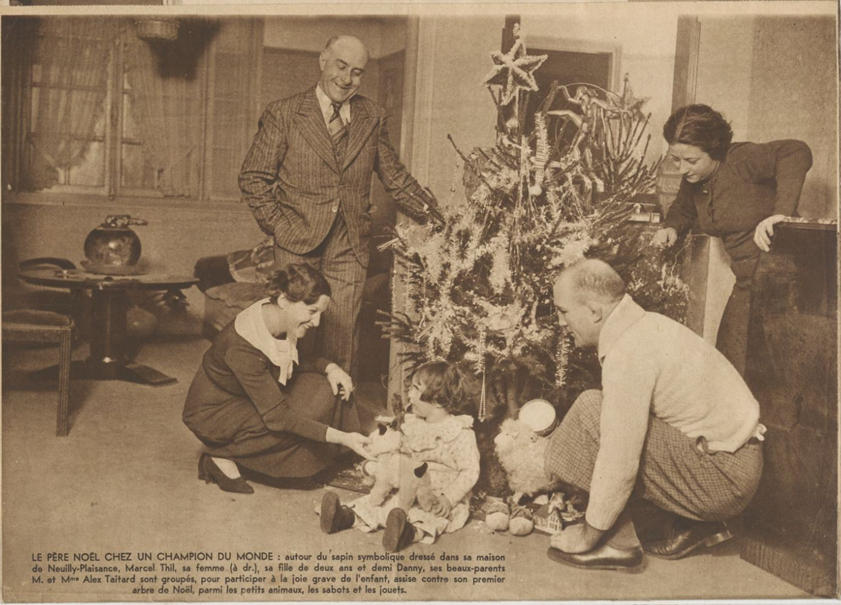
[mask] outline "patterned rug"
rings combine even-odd
[[[320,473],[314,479],[318,482],[324,485],[356,492],[366,494],[370,492],[370,486],[364,483],[365,477],[358,465],[352,460],[347,462],[342,462],[324,472]]]

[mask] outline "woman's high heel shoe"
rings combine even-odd
[[[202,455],[199,460],[198,469],[198,478],[208,483],[215,483],[224,491],[247,494],[253,493],[255,489],[242,477],[233,479],[224,474],[209,455]]]

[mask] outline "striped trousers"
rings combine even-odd
[[[637,480],[632,497],[640,497],[665,510],[690,519],[702,521],[718,521],[730,519],[742,512],[749,503],[758,486],[763,464],[761,443],[750,441],[734,453],[700,451],[695,441],[660,419],[650,416],[647,434],[641,457]],[[545,455],[545,471],[550,478],[588,492],[599,447],[599,430],[603,396],[600,390],[587,390],[579,396],[559,427],[552,433]]]
[[[315,355],[336,363],[349,374],[356,384],[358,373],[358,354],[360,335],[360,316],[363,292],[367,271],[357,258],[353,250],[345,222],[340,211],[330,231],[324,241],[312,251],[301,256],[275,245],[275,267],[280,270],[290,263],[307,263],[324,275],[331,287],[332,293],[332,302],[323,316],[319,328],[297,344],[302,358],[313,359]]]

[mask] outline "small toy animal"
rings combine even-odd
[[[499,434],[494,439],[496,454],[507,474],[509,485],[515,494],[512,500],[517,503],[525,495],[532,495],[547,491],[551,486],[551,482],[544,469],[544,456],[548,443],[548,437],[554,429],[557,423],[554,408],[545,400],[532,400],[521,408],[518,419],[507,419],[501,425]]]
[[[501,424],[499,433],[494,440],[497,457],[506,472],[510,488],[514,491],[507,516],[503,506],[496,505],[486,516],[486,525],[497,531],[505,531],[506,527],[513,535],[526,535],[533,530],[533,522],[530,512],[519,504],[524,496],[533,496],[551,491],[554,484],[545,473],[544,464],[544,456],[548,443],[548,437],[557,425],[557,419],[554,408],[545,400],[532,400],[521,407],[518,419],[507,419]]]
[[[407,512],[418,501],[421,506],[425,508],[435,501],[436,497],[432,491],[429,477],[426,473],[428,469],[427,463],[417,463],[412,457],[401,450],[403,434],[397,425],[398,419],[394,419],[389,425],[381,424],[370,435],[371,440],[367,449],[377,459],[365,461],[361,467],[371,486],[370,497],[372,504],[379,506],[385,503],[393,491],[397,490],[397,505]]]

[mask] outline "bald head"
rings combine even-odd
[[[625,285],[619,274],[606,263],[593,259],[587,259],[578,262],[564,269],[556,280],[553,288],[554,302],[557,309],[560,325],[566,328],[573,336],[577,345],[583,347],[597,347],[602,327],[611,313],[622,299],[625,293]]]
[[[368,53],[364,44],[357,37],[341,35],[329,39],[319,58],[321,73],[320,85],[322,89],[331,100],[336,103],[343,103],[350,99],[358,90],[361,83],[361,79],[368,61]]]
[[[563,270],[555,281],[555,289],[559,287],[570,288],[576,296],[584,300],[591,300],[603,303],[612,303],[619,302],[625,294],[625,286],[624,282],[617,272],[609,265],[603,261],[596,259],[584,259],[573,264]]]
[[[362,41],[354,36],[346,35],[337,35],[330,38],[325,45],[324,51],[329,51],[337,45],[341,49],[364,53],[365,59],[367,61],[368,55],[367,49]]]

